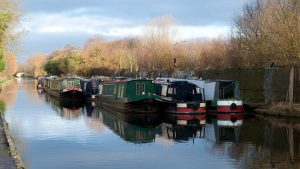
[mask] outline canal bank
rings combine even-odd
[[[3,80],[0,80],[0,93],[2,91],[3,87],[7,84],[8,84],[16,79],[17,78],[12,77],[11,78],[7,78]]]
[[[0,118],[0,143],[1,141],[0,148],[0,169],[22,169],[24,168],[21,160],[17,152],[13,142],[9,134],[8,129],[8,125],[5,120],[3,114],[4,113],[1,113]]]
[[[0,160],[0,169],[23,169],[24,167],[22,162],[17,152],[11,137],[10,136],[8,130],[8,125],[6,121],[5,120],[4,115],[1,111],[0,114]],[[15,78],[10,78],[0,81],[0,90],[2,91],[3,86],[4,86],[15,80]]]
[[[254,114],[267,115],[273,116],[288,117],[292,117],[299,118],[300,116],[300,104],[298,103],[280,102],[276,102],[278,103],[273,103],[267,106],[258,106],[253,109]]]

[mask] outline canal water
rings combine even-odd
[[[10,133],[14,140],[23,163],[27,169],[93,169],[97,168],[106,169],[139,169],[144,168],[148,169],[159,168],[185,169],[208,168],[212,169],[241,168],[300,168],[300,120],[285,119],[272,117],[246,117],[241,127],[231,127],[217,126],[217,119],[208,119],[205,125],[192,121],[186,122],[173,117],[146,116],[148,117],[125,116],[121,113],[98,109],[94,103],[81,104],[77,103],[64,103],[50,97],[45,93],[37,92],[34,80],[19,79],[6,86],[2,91],[0,98],[0,109],[4,111],[6,120],[9,125]]]

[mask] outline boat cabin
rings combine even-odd
[[[156,83],[156,90],[157,94],[161,96],[162,98],[176,101],[181,102],[201,101],[203,99],[202,96],[201,89],[194,84],[190,83],[186,81],[176,81],[172,82],[166,82],[160,83],[162,82]]]
[[[65,77],[67,78],[63,78],[62,81],[61,86],[62,84],[61,89],[76,88],[81,88],[80,83],[80,79],[76,77]]]
[[[138,101],[141,100],[152,97],[155,93],[155,89],[154,85],[151,80],[146,80],[140,79],[138,80],[122,80],[116,81],[104,82],[100,83],[99,88],[99,96],[101,96],[106,97],[104,96],[111,97],[117,99],[121,99],[126,98],[128,102]]]
[[[212,81],[202,80],[182,79],[172,78],[159,78],[156,80],[163,81],[167,81],[171,82],[180,81],[186,81],[190,83],[194,84],[198,87],[204,90],[204,94],[203,96],[204,100],[209,101],[214,100],[229,99],[236,98],[240,98],[240,93],[239,86],[238,82],[237,82],[233,80],[216,80]]]
[[[84,78],[80,79],[80,82],[81,88],[84,94],[89,95],[94,95],[98,93],[98,91],[99,87],[98,89],[101,80],[96,78],[86,79],[82,79]]]
[[[80,85],[80,79],[76,77],[69,77],[61,78],[54,76],[50,76],[52,77],[46,77],[45,80],[45,88],[50,90],[54,90],[58,92],[63,92],[75,89],[81,90]]]
[[[205,96],[207,100],[216,100],[225,99],[240,98],[240,94],[239,85],[236,81],[230,80],[218,80],[214,81],[209,81],[205,82]]]

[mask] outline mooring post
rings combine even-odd
[[[295,160],[294,143],[293,130],[292,126],[288,128],[288,133],[289,147],[290,161],[293,163]]]
[[[289,85],[289,102],[292,103],[294,102],[294,86],[295,72],[295,66],[292,66],[290,70]]]

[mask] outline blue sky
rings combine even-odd
[[[22,61],[36,53],[43,53],[48,54],[57,49],[69,44],[79,47],[88,39],[96,35],[100,35],[108,39],[119,39],[131,37],[138,37],[149,21],[154,18],[165,15],[170,15],[174,17],[177,27],[175,40],[178,41],[190,39],[207,38],[213,38],[226,35],[232,25],[233,17],[241,13],[243,5],[251,0],[152,0],[144,1],[146,0],[22,0],[27,16],[23,24],[26,33],[22,39],[21,52],[18,53],[18,59]]]

